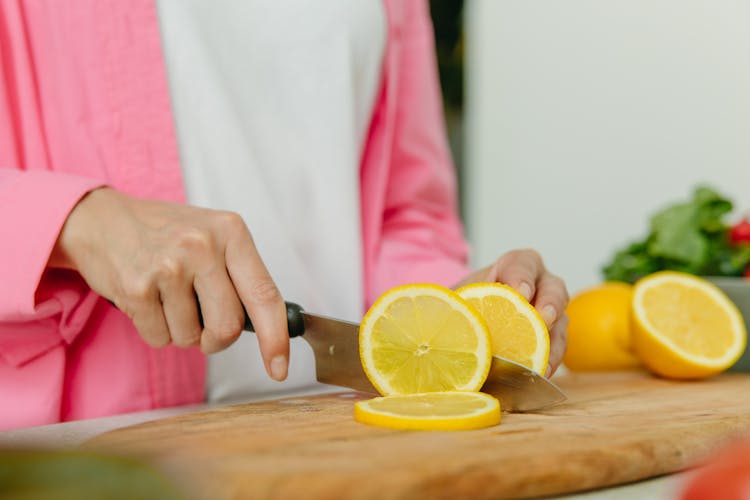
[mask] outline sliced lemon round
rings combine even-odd
[[[478,310],[489,326],[493,354],[512,360],[543,375],[547,367],[550,347],[548,331],[544,321],[534,307],[521,295],[509,286],[498,283],[477,283],[458,288],[457,293]]]
[[[365,374],[382,396],[442,391],[478,391],[487,377],[491,361],[491,351],[488,327],[479,314],[457,294],[447,288],[430,284],[417,284],[397,287],[385,292],[373,305],[362,320],[359,333],[360,355]]]
[[[746,332],[742,316],[732,301],[715,285],[694,275],[664,270],[645,277],[635,283],[633,297],[633,347],[646,366],[652,371],[665,377],[685,379],[706,377],[722,371],[734,364],[744,350],[746,343]]]
[[[397,429],[428,430],[463,430],[483,428],[499,424],[501,418],[500,405],[497,399],[487,394],[476,392],[452,392],[436,392],[380,397],[357,402],[354,407],[354,416],[357,421],[372,425]]]

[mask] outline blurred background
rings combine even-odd
[[[689,199],[698,183],[710,185],[735,203],[730,221],[750,212],[750,33],[750,3],[738,0],[637,0],[617,1],[585,0],[547,1],[525,0],[435,0],[431,2],[449,132],[461,183],[462,210],[476,265],[488,264],[504,250],[515,247],[536,247],[544,256],[550,268],[565,278],[572,293],[602,280],[601,269],[618,249],[647,234],[649,216],[670,203]]]

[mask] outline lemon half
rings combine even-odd
[[[693,275],[670,271],[655,273],[641,279],[634,285],[633,302],[633,341],[635,350],[646,366],[655,373],[672,378],[687,379],[704,377],[718,373],[731,366],[741,356],[746,344],[746,332],[742,316],[734,304],[718,287],[703,279]]]

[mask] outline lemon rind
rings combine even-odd
[[[439,392],[389,396],[384,398],[407,398],[411,396],[423,396],[427,394],[443,394],[451,392],[469,395],[486,403],[484,407],[467,414],[456,417],[434,416],[409,416],[375,409],[370,406],[374,400],[381,400],[385,397],[376,398],[357,402],[354,406],[354,417],[356,421],[365,424],[399,430],[430,430],[437,431],[474,430],[493,426],[499,424],[501,420],[501,409],[499,401],[491,395],[479,392],[444,391]]]

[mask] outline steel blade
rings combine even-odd
[[[540,374],[522,365],[498,356],[493,356],[491,368],[487,380],[481,390],[496,397],[501,401],[501,406],[504,411],[529,411],[542,409],[559,403],[567,399],[566,395],[552,382]]]
[[[302,336],[312,347],[316,363],[316,377],[319,382],[334,385],[347,387],[355,390],[377,394],[376,390],[368,380],[362,367],[359,352],[359,324],[335,319],[313,314],[302,311],[305,329]]]

